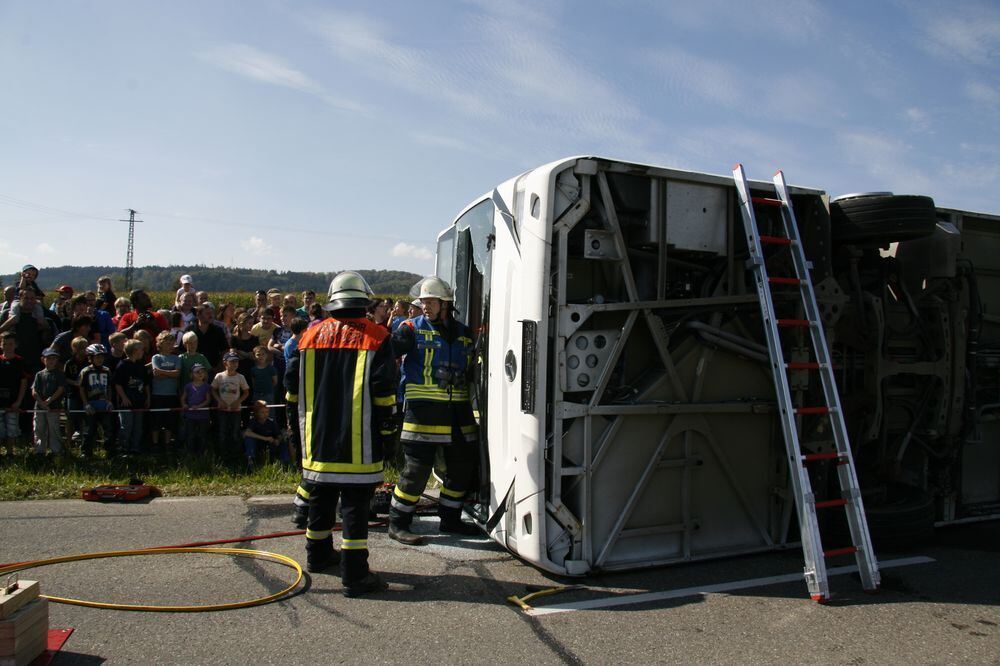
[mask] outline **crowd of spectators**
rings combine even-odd
[[[0,358],[0,441],[9,456],[20,440],[31,441],[34,453],[91,456],[100,437],[106,456],[152,453],[213,455],[253,467],[263,448],[269,457],[290,464],[299,458],[295,404],[286,403],[283,382],[286,366],[302,333],[327,315],[313,290],[284,294],[276,289],[257,291],[251,308],[238,307],[229,302],[214,304],[207,293],[196,289],[191,275],[182,276],[173,302],[155,305],[144,289],[133,290],[127,297],[115,295],[109,275],[97,278],[95,290],[78,294],[70,285],[60,285],[51,299],[37,285],[38,270],[29,264],[22,269],[17,285],[6,286],[0,312],[0,337],[3,343]],[[417,302],[374,300],[367,316],[391,331],[405,319],[420,313]]]

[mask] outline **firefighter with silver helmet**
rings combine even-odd
[[[331,316],[304,332],[286,371],[286,386],[296,386],[302,447],[302,470],[304,494],[308,495],[308,517],[306,535],[307,569],[315,574],[339,566],[345,595],[351,597],[383,589],[387,586],[377,574],[369,570],[367,542],[369,507],[376,486],[383,481],[383,450],[394,434],[392,415],[395,403],[394,364],[388,331],[365,318],[365,309],[374,293],[362,276],[352,270],[336,275],[329,286],[327,309]],[[343,526],[340,552],[333,548],[332,535],[339,498]]]
[[[423,279],[417,286],[423,314],[400,323],[391,339],[396,356],[405,355],[401,367],[401,389],[404,399],[404,415],[400,439],[405,457],[405,464],[394,490],[390,508],[388,533],[391,538],[407,545],[422,545],[424,539],[410,530],[415,509],[431,473],[437,448],[441,446],[446,465],[446,472],[440,492],[438,512],[441,532],[468,535],[480,534],[477,527],[461,520],[462,503],[475,481],[479,453],[474,444],[479,436],[471,405],[469,389],[473,341],[468,328],[453,317],[453,292],[444,280],[433,276]]]

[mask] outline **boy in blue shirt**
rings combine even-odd
[[[281,446],[278,427],[274,420],[269,417],[269,410],[266,403],[260,399],[252,404],[253,416],[244,434],[244,450],[247,461],[247,472],[251,474],[254,470],[254,459],[256,454],[257,442],[263,442],[267,444],[271,453],[286,464],[289,460],[287,449]]]

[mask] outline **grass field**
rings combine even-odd
[[[0,457],[0,501],[39,499],[62,499],[79,498],[81,489],[103,484],[127,484],[134,476],[160,489],[164,496],[234,495],[247,497],[252,495],[293,493],[300,479],[298,468],[285,466],[277,462],[260,463],[252,473],[246,473],[243,463],[227,462],[203,456],[187,456],[177,453],[159,453],[127,458],[96,458],[85,460],[73,454],[54,456],[36,456],[19,447],[15,453]],[[386,481],[394,481],[398,476],[399,461],[389,461],[386,466]]]
[[[299,479],[299,471],[276,463],[258,465],[254,472],[249,474],[215,460],[190,457],[145,456],[127,459],[114,458],[85,460],[70,456],[45,457],[19,453],[4,458],[0,465],[0,501],[35,499],[53,499],[80,498],[80,489],[102,484],[127,484],[133,476],[159,488],[164,496],[277,494],[294,492]]]

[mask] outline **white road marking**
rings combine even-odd
[[[665,591],[616,596],[533,608],[525,613],[534,616],[628,605],[714,593],[719,593],[791,582],[803,581],[803,573],[791,574],[751,579]],[[917,556],[886,561],[878,563],[880,570],[884,569],[936,562],[932,557]],[[828,568],[828,577],[852,573],[858,570],[856,565]]]

